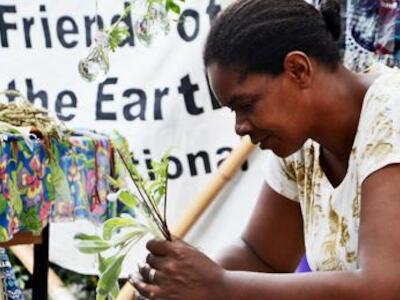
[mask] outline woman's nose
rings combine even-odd
[[[236,118],[235,129],[236,133],[241,136],[243,136],[249,134],[251,130],[251,125],[249,121],[247,120],[241,120],[238,118]]]

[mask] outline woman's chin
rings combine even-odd
[[[292,145],[285,143],[281,143],[277,142],[275,143],[266,149],[270,149],[273,153],[279,157],[284,158],[285,158],[295,153],[301,149],[301,145],[299,148],[298,146],[294,147]]]

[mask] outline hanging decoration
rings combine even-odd
[[[94,45],[86,58],[80,60],[78,66],[79,72],[84,79],[90,82],[103,79],[109,71],[109,38],[107,34],[101,31],[97,31],[96,36],[94,41]]]
[[[150,46],[155,36],[161,33],[167,35],[169,32],[171,20],[169,16],[169,12],[179,14],[181,10],[179,5],[173,0],[133,0],[128,4],[119,18],[116,22],[112,24],[110,28],[104,29],[100,29],[99,24],[97,20],[98,16],[98,0],[95,0],[96,6],[95,11],[97,28],[97,32],[95,36],[93,45],[87,56],[79,61],[78,68],[80,74],[82,78],[89,82],[98,81],[104,79],[108,72],[110,67],[109,56],[110,49],[114,53],[120,43],[129,36],[129,31],[127,27],[119,25],[122,20],[131,13],[132,9],[136,10],[138,18],[134,21],[134,33],[138,41],[142,43],[146,47]],[[178,1],[185,2],[183,0]]]

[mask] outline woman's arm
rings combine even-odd
[[[304,274],[259,274],[247,272],[235,272],[229,271],[225,272],[226,299],[253,299],[306,300],[310,299],[337,300],[366,300],[391,300],[400,299],[400,165],[394,165],[384,168],[370,175],[364,182],[362,186],[362,201],[359,240],[359,270],[354,272],[324,272]]]
[[[264,184],[249,222],[241,239],[235,244],[225,249],[222,255],[216,260],[222,267],[228,270],[236,270],[273,273],[293,272],[297,266],[304,252],[303,231],[303,226],[300,205],[296,202],[290,200],[275,192],[266,184]]]

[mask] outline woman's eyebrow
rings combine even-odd
[[[234,94],[236,95],[232,95],[229,100],[226,104],[225,106],[230,107],[232,108],[237,106],[240,103],[238,102],[242,102],[247,99],[252,99],[257,97],[257,95],[249,94]]]

